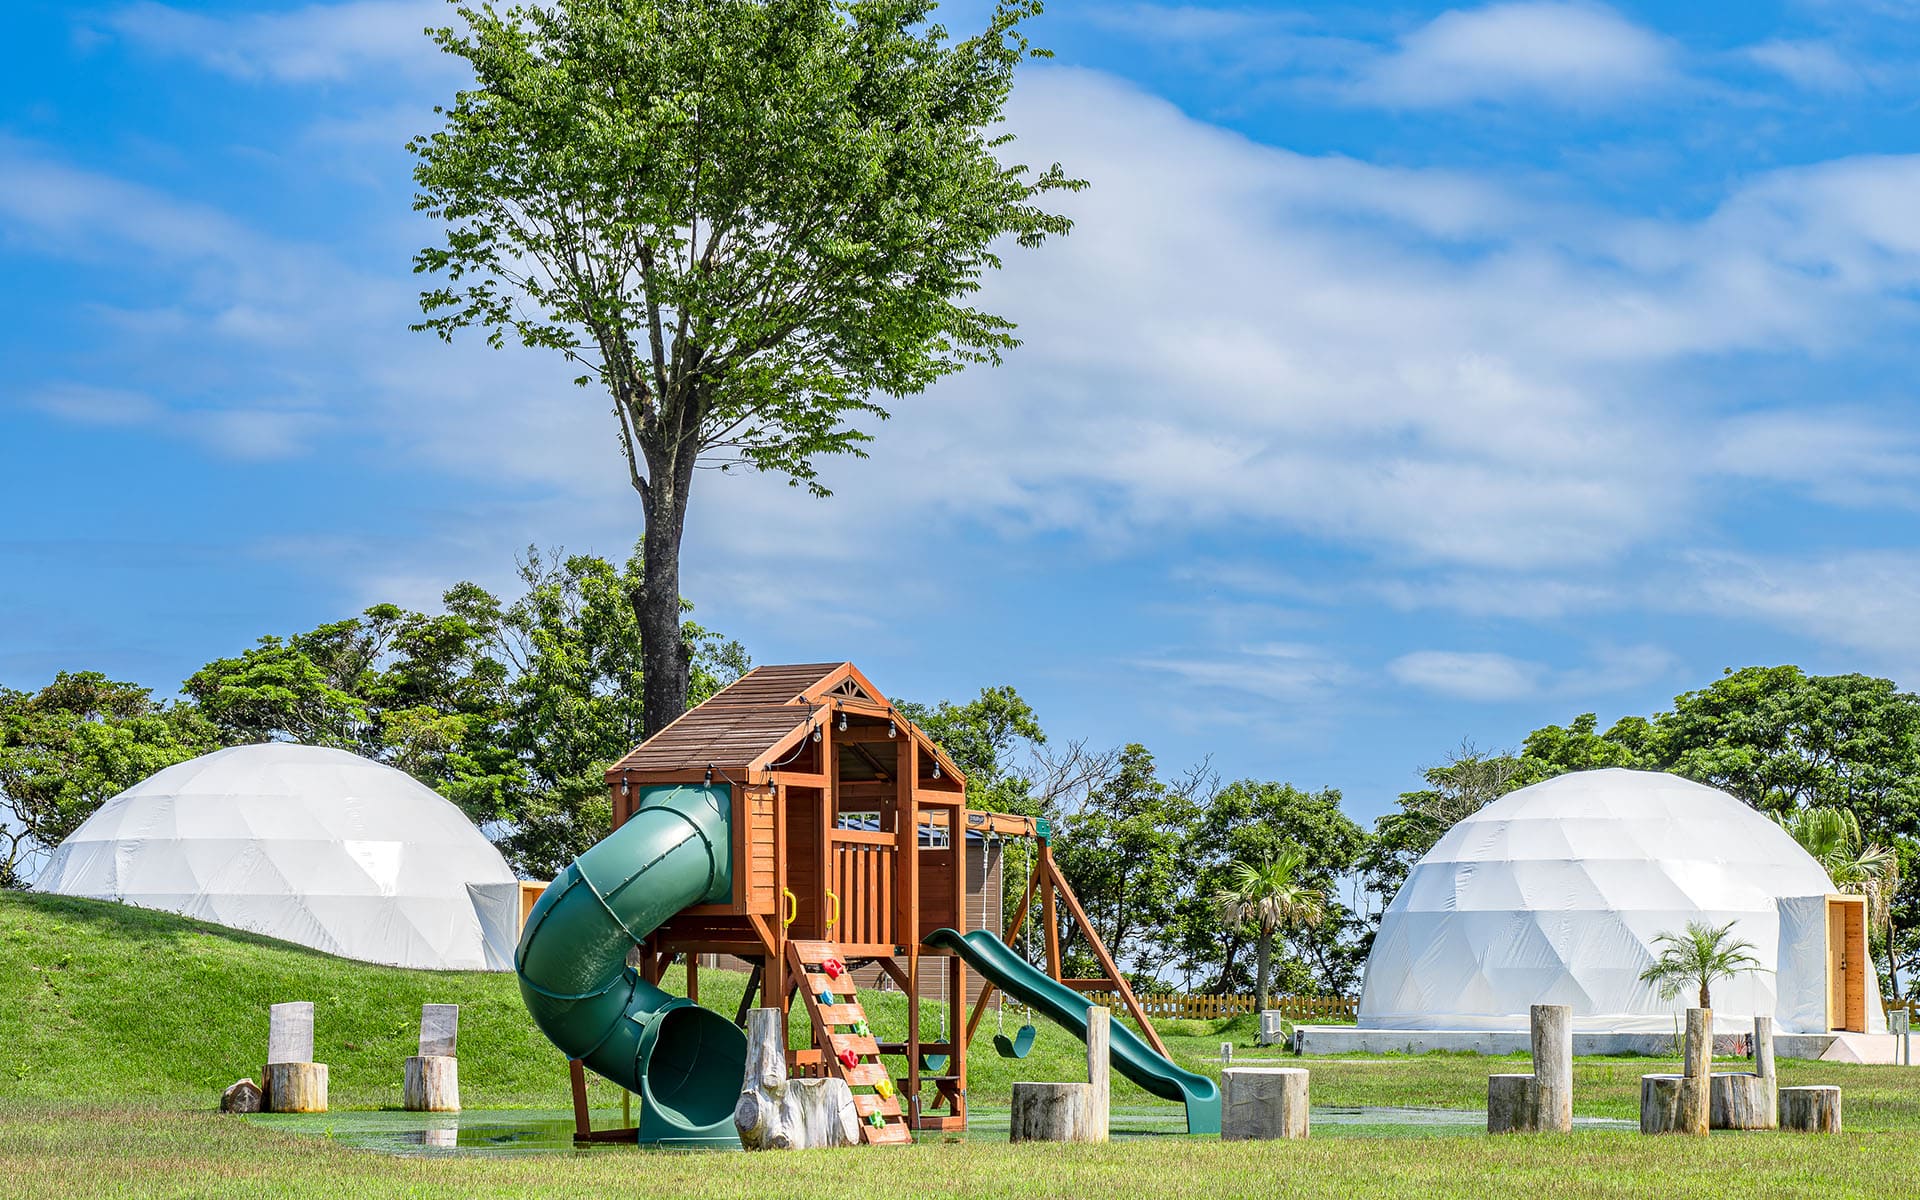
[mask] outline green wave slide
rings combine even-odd
[[[727,787],[676,786],[641,789],[639,811],[611,835],[589,849],[555,879],[529,914],[514,959],[524,1001],[538,1028],[566,1055],[641,1097],[640,1144],[739,1146],[732,1115],[745,1071],[746,1037],[726,1017],[650,985],[626,964],[628,951],[674,914],[694,904],[725,901],[731,894],[730,808]]]
[[[981,929],[964,934],[945,927],[930,934],[923,940],[927,946],[954,951],[973,969],[1014,997],[1085,1040],[1092,1002],[1025,961],[993,933]],[[1185,1104],[1189,1134],[1219,1134],[1221,1125],[1221,1105],[1218,1085],[1210,1078],[1179,1067],[1153,1049],[1151,1045],[1117,1020],[1110,1026],[1110,1057],[1115,1068],[1153,1095]]]

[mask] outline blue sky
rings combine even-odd
[[[1651,711],[1730,666],[1782,662],[1917,681],[1920,436],[1913,393],[1920,251],[1920,3],[1240,6],[1056,3],[1031,33],[1058,56],[1023,77],[1010,115],[1027,162],[1060,161],[1094,185],[1069,201],[1077,231],[1037,253],[1014,252],[984,299],[1020,322],[1025,347],[896,406],[868,461],[830,464],[834,499],[815,502],[770,479],[702,476],[693,500],[684,584],[702,619],[767,662],[852,658],[894,694],[927,700],[1012,682],[1059,737],[1147,742],[1172,770],[1209,754],[1221,772],[1344,789],[1352,815],[1369,820],[1463,739],[1503,749],[1548,720]],[[206,659],[385,600],[424,606],[460,577],[503,588],[527,543],[623,555],[640,523],[603,408],[540,356],[414,335],[410,255],[431,236],[413,212],[405,143],[460,81],[418,33],[442,8],[435,0],[283,5],[28,2],[12,6],[10,69],[0,81],[0,505],[0,683],[35,688],[59,668],[95,668],[170,690]],[[981,4],[943,7],[954,29],[977,26]]]

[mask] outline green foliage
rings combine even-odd
[[[163,768],[217,747],[217,732],[194,707],[154,701],[150,690],[93,672],[62,673],[36,694],[0,688],[0,888],[22,888],[40,857],[77,828],[106,799]]]
[[[1019,30],[1039,0],[1001,0],[978,35],[953,41],[923,0],[559,0],[551,4],[457,6],[461,25],[429,31],[436,45],[471,68],[474,84],[440,110],[441,128],[412,140],[417,208],[444,225],[444,239],[415,256],[415,272],[438,277],[420,297],[424,328],[450,340],[461,329],[556,352],[610,400],[630,483],[643,499],[648,556],[643,584],[631,592],[648,667],[647,730],[658,730],[687,705],[675,619],[680,545],[695,467],[775,472],[821,496],[820,457],[862,453],[871,436],[855,422],[886,417],[878,398],[917,394],[940,378],[1017,345],[1010,320],[967,304],[1008,239],[1028,248],[1069,230],[1070,221],[1039,206],[1044,193],[1082,188],[1056,165],[1037,173],[1011,159],[1001,116],[1018,63],[1038,55]]]
[[[225,745],[285,740],[339,748],[395,766],[439,790],[499,841],[510,862],[524,874],[549,878],[606,832],[611,818],[603,772],[642,739],[642,662],[636,618],[627,598],[644,570],[637,550],[622,568],[591,555],[544,557],[530,549],[520,569],[524,593],[508,605],[473,583],[460,583],[444,593],[442,613],[414,613],[389,604],[285,638],[265,636],[252,649],[208,663],[182,685],[190,701],[171,705],[153,701],[148,690],[92,674],[64,675],[36,696],[0,690],[0,839],[0,880],[17,887],[30,859],[59,841],[108,797],[164,766]],[[745,651],[687,619],[681,626],[692,699],[703,700],[748,669]]]
[[[1293,929],[1317,926],[1325,916],[1327,905],[1324,889],[1307,878],[1310,869],[1305,851],[1290,845],[1257,862],[1234,862],[1227,883],[1209,898],[1221,923],[1231,929],[1250,932],[1255,942],[1257,958],[1256,993],[1258,1009],[1270,1008],[1270,969],[1272,948],[1278,935]]]
[[[553,6],[458,7],[466,29],[433,30],[435,44],[471,66],[477,85],[457,95],[439,131],[412,140],[419,208],[447,224],[446,242],[420,252],[415,268],[448,280],[421,296],[426,328],[448,337],[463,327],[561,352],[613,395],[631,462],[633,451],[732,451],[747,464],[817,486],[812,456],[853,451],[864,438],[846,419],[881,410],[868,397],[917,393],[942,375],[1016,344],[1009,321],[959,303],[999,261],[993,245],[1006,235],[1029,247],[1071,226],[1034,203],[1042,192],[1080,187],[1056,166],[1037,175],[1001,157],[1011,135],[996,132],[1016,64],[1033,52],[1017,29],[1038,3],[1001,3],[980,35],[953,43],[919,0],[566,0]]]
[[[1296,952],[1280,964],[1284,992],[1345,994],[1353,985],[1361,960],[1347,935],[1354,920],[1352,912],[1330,898],[1335,880],[1352,870],[1370,839],[1341,809],[1341,793],[1331,788],[1309,793],[1284,783],[1242,780],[1215,791],[1198,805],[1180,856],[1193,885],[1182,897],[1169,936],[1181,965],[1190,973],[1198,973],[1206,990],[1240,991],[1254,983],[1241,953],[1250,942],[1239,922],[1221,922],[1214,900],[1241,871],[1297,849],[1303,856],[1300,875],[1324,896],[1323,919],[1286,927],[1282,932]]]
[[[1663,999],[1674,999],[1691,986],[1697,987],[1698,1007],[1711,1008],[1710,986],[1721,979],[1764,969],[1752,953],[1753,943],[1731,936],[1737,921],[1715,926],[1705,921],[1689,921],[1683,932],[1663,932],[1655,937],[1654,944],[1659,956],[1638,977],[1643,981],[1655,984]]]
[[[603,772],[642,740],[644,720],[643,667],[637,621],[626,598],[643,571],[638,549],[622,569],[596,556],[575,555],[549,561],[530,549],[520,572],[526,591],[502,616],[501,655],[511,668],[506,706],[498,736],[518,770],[506,789],[506,815],[513,825],[500,844],[516,868],[538,878],[551,878],[609,830],[612,816]],[[743,673],[750,664],[737,642],[723,641],[689,620],[683,622],[683,638],[690,651],[692,703],[700,702]]]
[[[1054,857],[1082,903],[1098,936],[1114,957],[1152,970],[1167,955],[1161,933],[1172,921],[1183,889],[1192,881],[1182,854],[1185,836],[1197,813],[1191,795],[1158,779],[1153,757],[1143,745],[1129,744],[1120,751],[1113,774],[1089,790],[1083,801],[1057,826]],[[1063,915],[1061,935],[1062,953],[1087,952],[1077,927]],[[1090,959],[1075,961],[1091,969]]]
[[[1029,759],[1047,741],[1034,711],[1011,686],[984,688],[976,699],[959,705],[944,700],[931,707],[910,701],[897,702],[897,710],[929,736],[967,777],[969,807],[1034,816],[1042,815],[1042,798],[1036,795],[1035,779],[1014,756],[1024,747]]]

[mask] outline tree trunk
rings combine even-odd
[[[1780,1088],[1778,1092],[1778,1128],[1788,1131],[1819,1133],[1838,1133],[1842,1131],[1841,1110],[1841,1089],[1836,1086],[1802,1086]]]
[[[1012,1085],[1009,1133],[1010,1141],[1076,1142],[1089,1140],[1089,1109],[1092,1103],[1091,1084],[1075,1082],[1016,1082]]]
[[[1256,961],[1257,973],[1256,990],[1258,1006],[1261,1011],[1270,1007],[1270,994],[1272,935],[1262,932],[1259,936],[1256,948]]]
[[[1710,998],[1710,986],[1706,981],[1702,981],[1700,986],[1698,995],[1699,1003],[1698,1007],[1710,1010],[1712,1006]]]
[[[645,524],[641,586],[631,599],[642,642],[644,736],[652,737],[686,711],[689,688],[691,648],[686,645],[682,632],[679,562],[694,457],[690,449],[678,455],[647,453],[649,479],[643,493]]]
[[[458,1112],[460,1107],[457,1058],[449,1055],[408,1056],[403,1067],[403,1106],[407,1111]]]

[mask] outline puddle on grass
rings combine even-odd
[[[457,1114],[432,1114],[391,1111],[344,1111],[325,1114],[261,1114],[248,1119],[289,1132],[326,1137],[356,1148],[403,1156],[475,1155],[497,1157],[537,1154],[694,1153],[704,1151],[637,1147],[618,1143],[574,1144],[571,1110],[472,1110]],[[1313,1134],[1322,1137],[1407,1137],[1485,1135],[1484,1111],[1399,1107],[1313,1107],[1310,1117]],[[1168,1105],[1145,1107],[1116,1106],[1111,1113],[1111,1138],[1117,1141],[1187,1136],[1183,1110]],[[918,1136],[922,1142],[1006,1141],[1009,1115],[1005,1109],[974,1109],[965,1135],[930,1132]],[[1614,1119],[1575,1117],[1575,1129],[1638,1128],[1635,1122]],[[595,1128],[617,1127],[621,1116],[617,1108],[594,1112]]]

